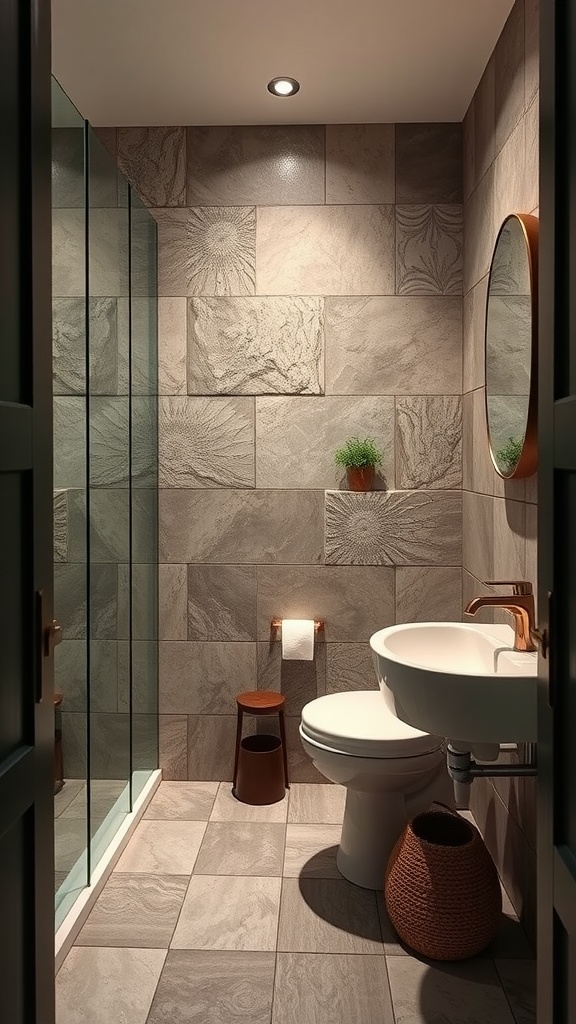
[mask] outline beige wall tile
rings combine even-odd
[[[498,498],[494,500],[493,511],[493,571],[497,579],[526,579],[525,537],[526,533],[525,513],[526,505],[521,502]]]
[[[497,230],[505,218],[510,213],[516,211],[522,212],[528,210],[528,204],[534,205],[532,197],[534,180],[530,171],[526,164],[526,142],[525,119],[523,116],[506,141],[494,162],[494,213]]]
[[[233,715],[236,711],[235,697],[238,692],[256,689],[256,645],[251,643],[217,642],[176,642],[166,641],[160,643],[159,660],[160,692],[160,714],[215,715]]]
[[[185,395],[187,390],[186,379],[186,299],[175,297],[159,297],[158,302],[158,347],[159,395]]]
[[[474,176],[474,146],[475,140],[474,135],[475,107],[474,100],[470,104],[463,120],[463,203],[467,202],[476,184]]]
[[[378,684],[373,662],[372,651],[367,641],[363,643],[330,643],[326,645],[327,655],[326,692],[330,693],[354,690],[369,690],[377,688]]]
[[[158,403],[159,453],[159,487],[230,487],[241,488],[254,486],[254,399],[247,397],[200,397],[179,396],[175,397],[160,397]]]
[[[465,294],[488,273],[497,231],[495,217],[494,192],[494,169],[492,164],[466,203],[464,210],[465,236],[463,290]]]
[[[187,728],[187,718],[183,715],[159,715],[159,766],[162,770],[164,780],[184,781],[188,779]]]
[[[188,717],[188,777],[195,781],[232,781],[233,772],[236,728],[236,716],[200,714]],[[245,725],[244,736],[255,730],[254,720],[249,720]],[[238,693],[243,689],[239,686]]]
[[[218,640],[243,641],[256,640],[256,567],[252,565],[207,565],[189,565],[188,570],[187,601],[188,639],[192,641],[214,641]]]
[[[397,567],[396,572],[396,622],[439,621],[460,621],[462,614],[462,575],[460,567],[443,568],[439,567],[426,568],[420,567]]]
[[[185,128],[181,127],[118,128],[117,139],[118,165],[147,206],[158,207],[181,207],[186,205],[185,184]]]
[[[491,496],[463,491],[463,566],[474,576],[480,580],[493,579],[494,567],[493,539],[494,533],[494,500]]]
[[[359,124],[355,125],[326,125],[326,203],[331,204],[387,204],[395,202],[395,126],[391,124]]]
[[[539,204],[539,93],[537,92],[535,98],[525,114],[525,162],[527,171],[526,194],[526,210],[532,212],[537,211]]]
[[[462,486],[462,403],[458,396],[446,397],[400,397],[396,399],[396,456],[398,477],[396,485],[400,488],[455,489]]]
[[[258,689],[275,691],[283,694],[286,699],[286,715],[300,716],[303,706],[310,701],[324,694],[326,687],[326,644],[319,643],[315,644],[314,658],[310,661],[296,660],[282,660],[281,642],[258,642]]]
[[[462,127],[461,123],[423,124],[400,124],[396,124],[396,202],[401,203],[462,203]],[[435,173],[429,173],[432,165]]]
[[[494,133],[496,154],[498,153],[516,126],[524,110],[525,100],[524,62],[525,48],[524,0],[517,0],[512,9],[494,51],[495,71],[495,118]]]
[[[525,106],[529,107],[537,92],[539,87],[539,0],[525,0],[524,4],[525,12]]]
[[[494,126],[495,84],[495,62],[492,56],[486,67],[474,97],[474,187],[478,184],[494,159],[495,151]]]
[[[463,304],[463,389],[464,393],[483,387],[485,375],[484,356],[484,331],[488,282],[488,276],[484,276],[464,297]]]
[[[187,565],[177,565],[159,564],[159,639],[164,640],[187,640]]]
[[[526,523],[525,526],[526,548],[526,562],[525,569],[526,573],[525,580],[532,582],[534,593],[538,596],[538,510],[537,505],[527,504],[525,508]]]

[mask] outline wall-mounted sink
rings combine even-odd
[[[384,697],[399,718],[412,726],[432,734],[446,737],[457,745],[478,743],[535,742],[537,737],[537,655],[513,651],[514,633],[509,626],[472,623],[440,622],[402,624],[379,630],[370,639],[379,685]]]

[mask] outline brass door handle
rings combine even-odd
[[[54,649],[63,639],[63,629],[61,624],[58,620],[54,619],[51,624],[51,625],[46,628],[44,634],[44,652],[45,656],[49,656],[53,653]]]

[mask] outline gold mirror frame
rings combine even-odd
[[[502,223],[498,232],[491,259],[486,300],[484,342],[484,386],[485,416],[490,457],[495,471],[499,476],[506,480],[530,477],[536,472],[538,459],[537,442],[538,370],[538,252],[539,220],[535,215],[514,213],[507,216]],[[531,336],[530,385],[527,420],[522,452],[512,472],[508,474],[503,473],[498,465],[492,442],[488,406],[488,388],[487,367],[488,345],[488,311],[490,299],[490,288],[495,258],[502,233],[511,220],[515,220],[520,224],[525,242],[530,282],[531,310]]]

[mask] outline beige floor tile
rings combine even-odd
[[[340,786],[327,784],[292,784],[290,791],[288,818],[289,823],[308,824],[342,824],[346,794],[345,788]]]
[[[162,782],[144,814],[144,819],[183,820],[207,821],[210,816],[218,789],[218,782],[168,782]]]
[[[332,955],[321,955],[294,953],[278,953],[272,1024],[394,1024],[394,1019],[384,956]]]
[[[496,960],[496,967],[506,995],[511,1006],[517,1024],[536,1024],[536,962],[529,960]]]
[[[375,894],[372,890],[361,889],[344,880],[309,878],[285,878],[283,882],[278,941],[278,950],[289,952],[334,953],[383,953]]]
[[[281,878],[234,877],[193,875],[186,896],[171,945],[175,949],[214,949],[270,951],[275,950],[281,885]]]
[[[432,1021],[453,1022],[460,1024],[514,1024],[513,1017],[493,963],[485,960],[473,960],[466,963],[453,963],[431,966],[411,957],[387,957],[389,978],[396,1020],[396,1024],[428,1024]]]
[[[85,788],[85,783],[78,780],[66,780],[61,790],[54,797],[54,814],[55,818],[60,816],[63,812],[70,804]]]
[[[112,874],[75,942],[80,946],[141,947],[167,948],[170,943],[190,878],[186,875]]]
[[[206,828],[206,823],[197,821],[162,821],[146,820],[141,821],[116,867],[115,872],[139,872],[164,874],[188,874],[192,872]]]
[[[127,814],[129,810],[129,795],[128,784],[126,780],[92,780],[90,786],[90,811],[92,820],[97,819],[103,820],[111,809],[123,794],[123,798],[119,804],[119,808]],[[66,808],[62,813],[62,818],[85,818],[87,813],[86,794],[85,788]]]
[[[137,1024],[146,1024],[148,1013],[166,956],[166,950],[137,948],[118,949],[92,947],[80,948],[76,947],[71,950],[56,979],[56,1016],[57,1024]]]
[[[242,822],[209,822],[194,868],[194,874],[205,874],[271,876],[280,876],[282,872],[286,827],[282,824],[266,824]]]
[[[237,800],[232,794],[231,782],[224,782],[219,785],[218,793],[210,817],[210,821],[225,822],[239,821],[256,822],[281,823],[286,821],[288,810],[288,794],[280,801],[267,805],[250,805]]]
[[[342,878],[336,866],[336,857],[341,835],[341,825],[288,824],[287,829],[285,855],[283,873],[285,877],[294,877]]]

